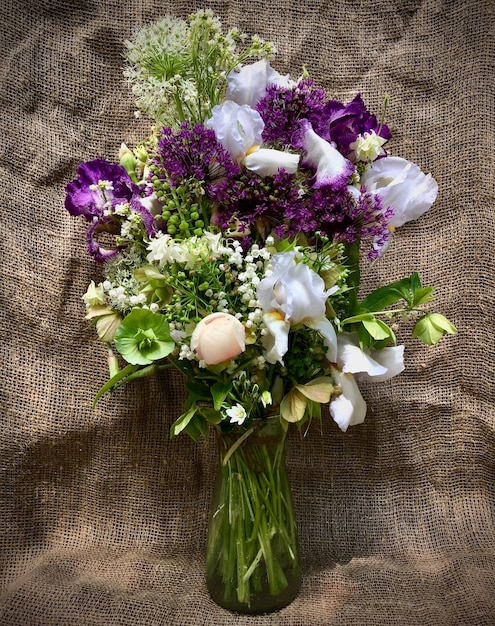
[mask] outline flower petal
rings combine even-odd
[[[272,84],[287,86],[291,83],[288,76],[284,77],[274,70],[266,60],[263,59],[256,62],[244,66],[238,71],[231,71],[227,78],[227,86],[226,99],[231,100],[241,105],[247,105],[254,109],[259,100],[265,96],[267,85]]]
[[[309,320],[304,322],[306,326],[318,331],[324,337],[324,343],[327,348],[326,358],[327,358],[329,362],[334,363],[337,361],[337,337],[335,329],[331,321],[324,317],[316,320]]]
[[[267,329],[269,334],[265,336],[265,347],[266,351],[265,358],[268,362],[273,364],[277,362],[283,363],[283,357],[286,353],[288,349],[288,340],[290,325],[279,312],[274,311],[263,314],[263,321]]]
[[[214,107],[212,111],[212,117],[205,122],[205,126],[214,130],[217,140],[230,154],[234,160],[245,155],[252,146],[261,144],[262,140],[262,132],[264,128],[264,123],[259,113],[247,105],[240,105],[230,100],[228,100],[223,103]]]
[[[349,179],[355,171],[355,166],[339,152],[336,148],[316,134],[312,128],[310,123],[306,121],[302,123],[303,141],[303,146],[306,152],[304,160],[304,164],[316,168],[315,182],[313,186],[316,188],[320,187],[327,186],[335,190],[342,189],[347,186]]]
[[[353,374],[365,372],[375,380],[379,376],[387,375],[387,368],[375,360],[368,354],[363,351],[359,346],[354,344],[350,338],[344,334],[340,334],[337,339],[338,347],[337,364],[343,373],[351,373]]]
[[[251,152],[245,156],[242,162],[248,170],[256,172],[261,177],[276,175],[280,169],[290,174],[296,173],[299,163],[299,155],[273,149],[260,148]]]
[[[436,200],[439,186],[430,174],[425,175],[417,165],[399,157],[385,157],[374,162],[361,178],[361,183],[369,192],[379,194],[384,208],[391,206],[394,210],[394,215],[391,221],[391,225],[398,227],[409,221],[416,219],[426,212]]]
[[[347,427],[363,423],[366,415],[367,406],[361,394],[357,384],[352,374],[347,374],[334,370],[334,377],[335,381],[341,388],[342,394],[330,402],[330,413],[332,417],[342,431],[346,433]]]
[[[384,374],[380,374],[371,376],[364,372],[356,375],[356,380],[366,380],[376,382],[383,382],[401,373],[405,369],[403,357],[404,351],[404,345],[394,346],[372,351],[372,355],[375,362],[377,362],[387,370]]]

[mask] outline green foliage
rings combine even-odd
[[[416,323],[412,336],[421,340],[428,345],[432,345],[438,342],[446,333],[453,334],[457,332],[453,324],[440,314],[428,313],[420,307],[432,301],[434,289],[430,287],[423,287],[418,274],[414,272],[411,276],[381,287],[375,290],[360,302],[355,304],[355,314],[341,321],[341,326],[348,332],[357,332],[360,344],[363,348],[382,348],[387,345],[396,343],[396,338],[392,326],[399,321],[419,316],[421,317]],[[380,317],[384,317],[389,323],[384,322]],[[395,306],[402,302],[402,306]]]
[[[431,345],[435,344],[446,334],[456,334],[457,331],[454,325],[446,318],[442,315],[437,313],[428,313],[415,324],[412,335],[413,338],[418,338],[426,344]]]

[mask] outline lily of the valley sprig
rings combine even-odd
[[[298,79],[280,75],[270,64],[275,46],[232,30],[224,34],[219,20],[207,11],[194,14],[188,21],[170,18],[140,30],[128,45],[126,74],[137,97],[137,105],[154,123],[149,136],[133,148],[122,146],[117,164],[99,158],[79,166],[76,179],[67,185],[66,207],[70,214],[87,219],[87,250],[103,267],[104,280],[90,285],[84,297],[88,316],[109,351],[110,379],[96,397],[125,383],[174,366],[184,374],[187,394],[183,413],[171,427],[172,435],[184,431],[197,440],[213,424],[223,432],[246,429],[267,414],[279,414],[284,423],[302,424],[320,415],[324,403],[342,431],[365,420],[366,405],[358,386],[360,380],[385,381],[404,370],[404,345],[397,345],[395,330],[402,321],[414,319],[412,335],[431,345],[456,329],[443,315],[427,310],[434,288],[422,286],[417,272],[382,287],[360,300],[360,262],[376,261],[386,252],[395,229],[425,213],[435,201],[438,184],[415,164],[389,153],[390,128],[368,111],[359,93],[347,105],[329,97],[305,72]]]

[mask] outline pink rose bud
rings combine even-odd
[[[233,358],[242,353],[245,349],[245,329],[242,323],[235,317],[227,313],[217,312],[208,315],[198,323],[192,334],[190,343],[191,349],[195,351],[200,360],[204,360],[207,365],[213,365],[218,364]]]

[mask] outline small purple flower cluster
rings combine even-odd
[[[286,147],[294,147],[293,136],[298,129],[301,120],[306,119],[312,123],[316,122],[323,107],[326,96],[324,90],[314,86],[314,82],[310,79],[300,80],[296,87],[290,89],[274,85],[267,85],[266,94],[257,104],[256,108],[265,123],[265,127],[262,136],[264,142]]]
[[[185,181],[191,179],[205,183],[207,191],[213,193],[223,179],[232,179],[239,173],[239,167],[233,163],[228,152],[217,140],[214,131],[201,125],[195,125],[192,129],[189,123],[183,122],[178,132],[166,127],[162,129],[158,147],[158,152],[152,162],[159,167],[159,177],[166,178],[166,182],[172,187],[177,188]]]

